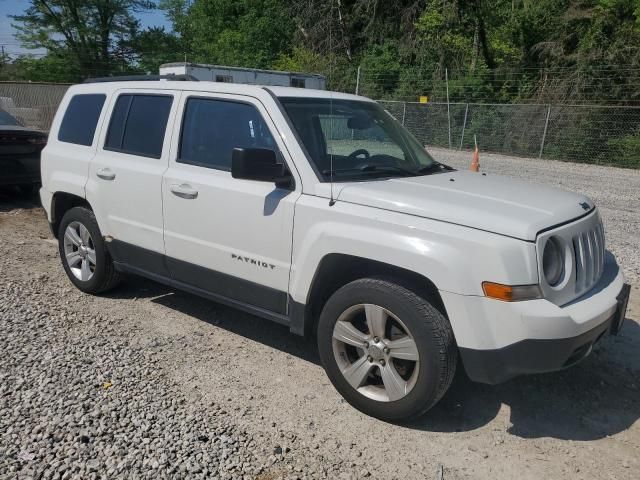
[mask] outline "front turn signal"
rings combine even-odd
[[[506,285],[486,281],[481,284],[486,297],[503,301],[509,302],[529,300],[538,299],[542,298],[541,291],[538,285],[520,285],[516,286]]]

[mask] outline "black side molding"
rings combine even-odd
[[[106,244],[118,271],[134,274],[227,305],[290,327],[292,332],[302,336],[305,332],[304,319],[305,306],[295,303],[293,308],[287,293],[231,275],[202,267],[114,239]],[[291,313],[297,321],[291,320]]]
[[[180,290],[229,306],[283,325],[290,325],[290,321],[288,316],[275,313],[265,309],[213,293],[193,286],[173,279],[165,276],[157,275],[139,268],[126,264],[115,263],[116,269],[119,271],[136,275],[141,276],[176,289]]]
[[[166,257],[167,266],[172,278],[182,284],[197,288],[215,295],[228,298],[282,315],[286,314],[287,308],[287,293],[237,277],[169,257]]]
[[[114,261],[118,265],[129,265],[141,270],[157,276],[171,277],[170,276],[165,257],[163,254],[114,239],[106,244],[108,249]]]

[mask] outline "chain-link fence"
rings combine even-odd
[[[15,117],[25,126],[41,130],[48,131],[58,106],[64,95],[69,85],[63,84],[33,83],[0,82],[0,108]]]
[[[427,104],[381,100],[381,104],[410,130],[423,144],[458,149],[473,149],[475,135],[482,151],[529,157],[539,157],[581,162],[640,168],[640,107],[618,106],[587,106],[520,104],[458,103],[431,102]],[[69,85],[32,83],[0,82],[0,108],[12,114],[26,126],[48,131],[58,105]]]
[[[529,157],[540,157],[580,162],[640,168],[640,107],[627,107],[515,104],[446,103],[426,103],[379,101],[383,106],[409,129],[423,144],[458,149],[473,149],[475,136],[482,151]]]

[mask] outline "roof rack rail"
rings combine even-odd
[[[116,76],[104,77],[88,78],[83,81],[83,83],[97,83],[108,82],[131,81],[153,81],[162,80],[185,81],[198,81],[197,77],[187,74],[167,74],[163,75],[134,75]]]

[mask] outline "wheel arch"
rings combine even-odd
[[[293,332],[307,336],[315,335],[318,319],[325,303],[338,289],[347,284],[358,279],[371,277],[388,279],[414,292],[427,300],[446,317],[446,310],[438,289],[433,281],[427,277],[414,271],[369,258],[346,254],[332,253],[324,256],[318,265],[309,288],[305,304],[298,304],[292,301],[292,323],[291,328]]]
[[[84,207],[93,211],[93,209],[86,199],[77,195],[65,192],[57,192],[52,196],[51,205],[51,229],[54,236],[56,239],[58,236],[58,229],[61,221],[65,213],[72,208],[77,207]]]

